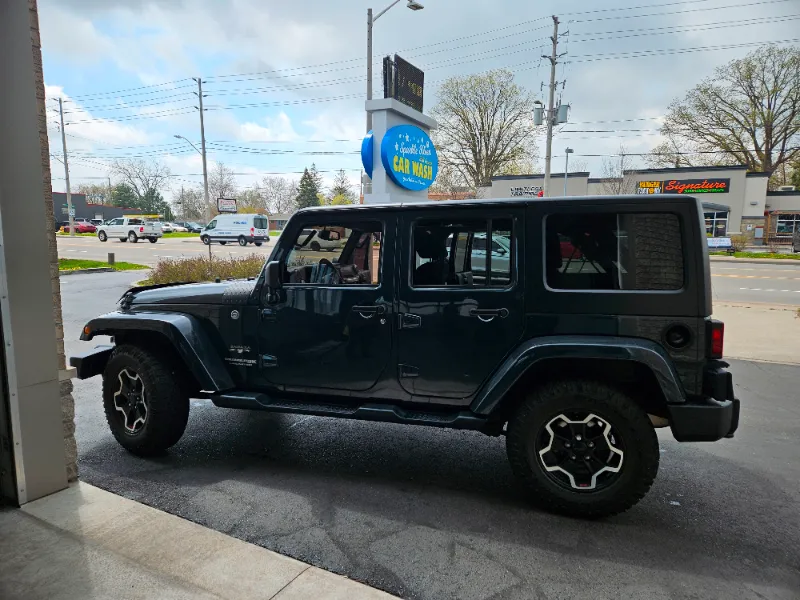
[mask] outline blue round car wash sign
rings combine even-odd
[[[373,153],[374,145],[373,132],[370,130],[362,140],[361,151],[362,164],[367,175],[372,179],[373,171]]]
[[[435,180],[438,170],[438,157],[433,143],[427,133],[414,125],[399,125],[388,130],[381,141],[380,153],[383,166],[392,181],[399,186],[412,191],[419,191],[427,189]]]

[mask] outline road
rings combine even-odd
[[[747,599],[794,599],[800,596],[800,466],[797,441],[800,436],[800,407],[796,391],[800,367],[733,360],[736,391],[743,403],[741,427],[735,438],[712,444],[678,444],[660,429],[661,469],[649,496],[625,514],[593,523],[553,516],[531,508],[514,481],[505,456],[504,440],[470,432],[219,409],[205,401],[193,401],[187,432],[166,456],[143,461],[127,453],[110,437],[102,410],[99,379],[76,382],[75,393],[80,475],[84,481],[223,532],[411,599],[519,600],[532,598]],[[110,309],[137,274],[115,273],[63,277],[62,290],[67,354],[87,345],[76,340],[86,319]]]
[[[800,305],[800,261],[792,261],[786,260],[787,264],[767,264],[751,263],[733,264],[729,262],[711,261],[713,299],[717,302],[735,302]]]
[[[130,262],[153,266],[161,259],[170,258],[179,258],[183,256],[208,256],[208,248],[202,244],[198,238],[163,238],[154,244],[144,241],[133,244],[116,240],[110,240],[104,243],[99,241],[96,237],[78,236],[71,238],[67,236],[57,236],[57,240],[59,256],[63,258],[74,258],[106,261],[109,251],[114,253],[117,262]],[[242,248],[236,243],[228,243],[224,246],[217,243],[210,246],[215,256],[243,256],[255,253],[264,255],[265,259],[271,251],[276,237],[258,248],[252,244]]]

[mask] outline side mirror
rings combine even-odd
[[[282,287],[281,266],[280,262],[276,261],[272,261],[266,264],[265,280],[266,286],[271,290],[276,290]]]

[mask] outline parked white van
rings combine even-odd
[[[259,246],[269,239],[269,221],[266,216],[255,214],[220,214],[211,221],[203,230],[200,237],[202,242],[207,245],[213,242],[219,242],[222,246],[229,242],[238,242],[240,246],[246,246],[249,242]]]

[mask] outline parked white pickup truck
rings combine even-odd
[[[110,238],[117,238],[123,242],[128,241],[135,243],[142,239],[146,239],[152,243],[156,243],[163,234],[160,223],[150,222],[140,217],[120,217],[108,221],[97,228],[97,234],[100,241],[105,242]]]

